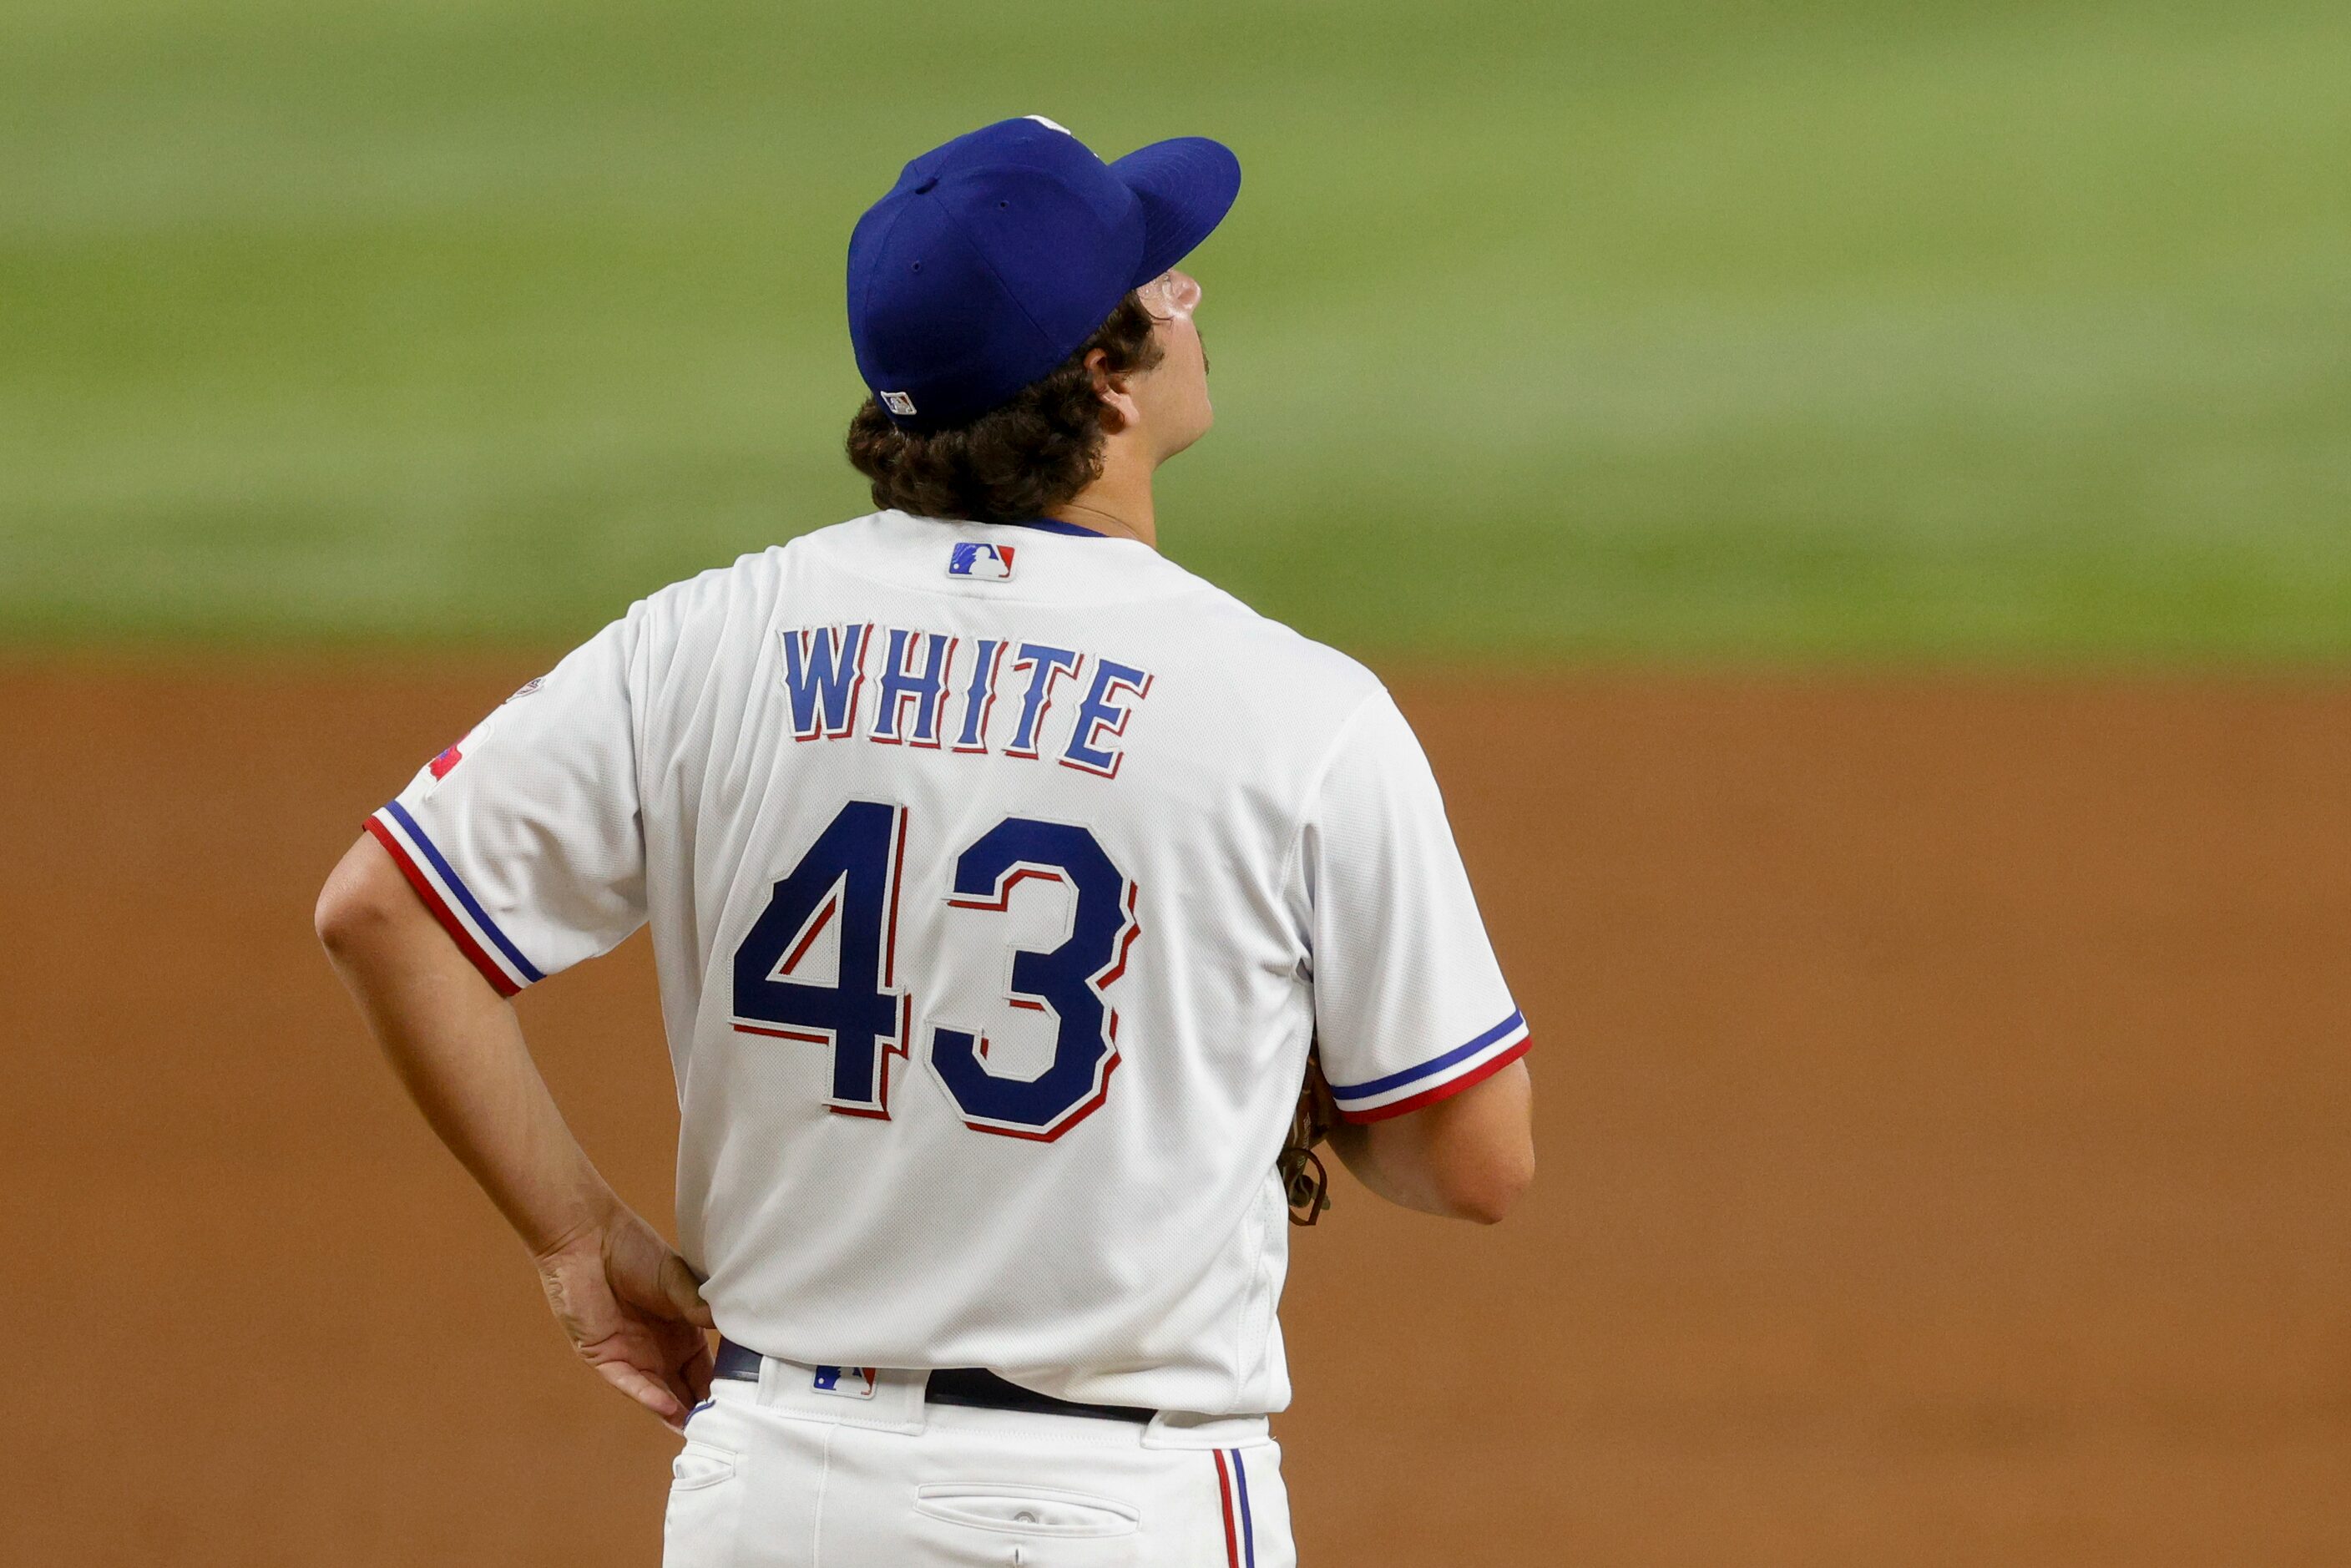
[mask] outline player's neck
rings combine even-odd
[[[1113,438],[1106,445],[1102,475],[1072,499],[1051,511],[1052,517],[1112,537],[1133,538],[1156,549],[1155,518],[1152,488],[1153,464],[1136,444]]]

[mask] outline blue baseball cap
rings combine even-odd
[[[899,428],[926,432],[962,425],[999,405],[1067,360],[1102,325],[1123,296],[1165,272],[1204,240],[1230,209],[1241,183],[1238,161],[1229,149],[1205,137],[1163,140],[1106,164],[1073,135],[1042,116],[998,121],[949,141],[907,163],[893,188],[862,216],[849,242],[847,313],[858,368],[877,402]]]

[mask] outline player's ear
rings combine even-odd
[[[1108,370],[1108,357],[1104,350],[1095,349],[1087,355],[1085,365],[1092,377],[1097,396],[1104,408],[1104,428],[1113,434],[1134,426],[1139,421],[1139,407],[1122,376],[1115,375]]]

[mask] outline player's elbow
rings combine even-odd
[[[391,927],[396,912],[394,900],[405,892],[397,885],[397,873],[371,839],[363,838],[338,863],[322,886],[314,907],[314,929],[324,948],[337,960],[346,960],[368,948],[381,933]]]
[[[1454,1217],[1487,1226],[1499,1223],[1517,1205],[1533,1181],[1535,1166],[1531,1139],[1521,1137],[1503,1146],[1481,1150],[1476,1158],[1461,1161],[1447,1171],[1443,1186],[1444,1197]]]

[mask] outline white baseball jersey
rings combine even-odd
[[[649,922],[681,1114],[679,1239],[725,1334],[758,1351],[807,1363],[913,1368],[977,1365],[1058,1397],[1214,1415],[1268,1413],[1290,1396],[1276,1311],[1287,1261],[1286,1203],[1274,1169],[1314,1037],[1343,1113],[1364,1121],[1418,1107],[1481,1080],[1524,1051],[1528,1030],[1499,974],[1423,752],[1384,687],[1359,664],[1261,616],[1144,546],[1056,523],[994,527],[883,513],[819,531],[655,593],[528,685],[424,769],[368,824],[462,948],[506,994],[607,950]]]

